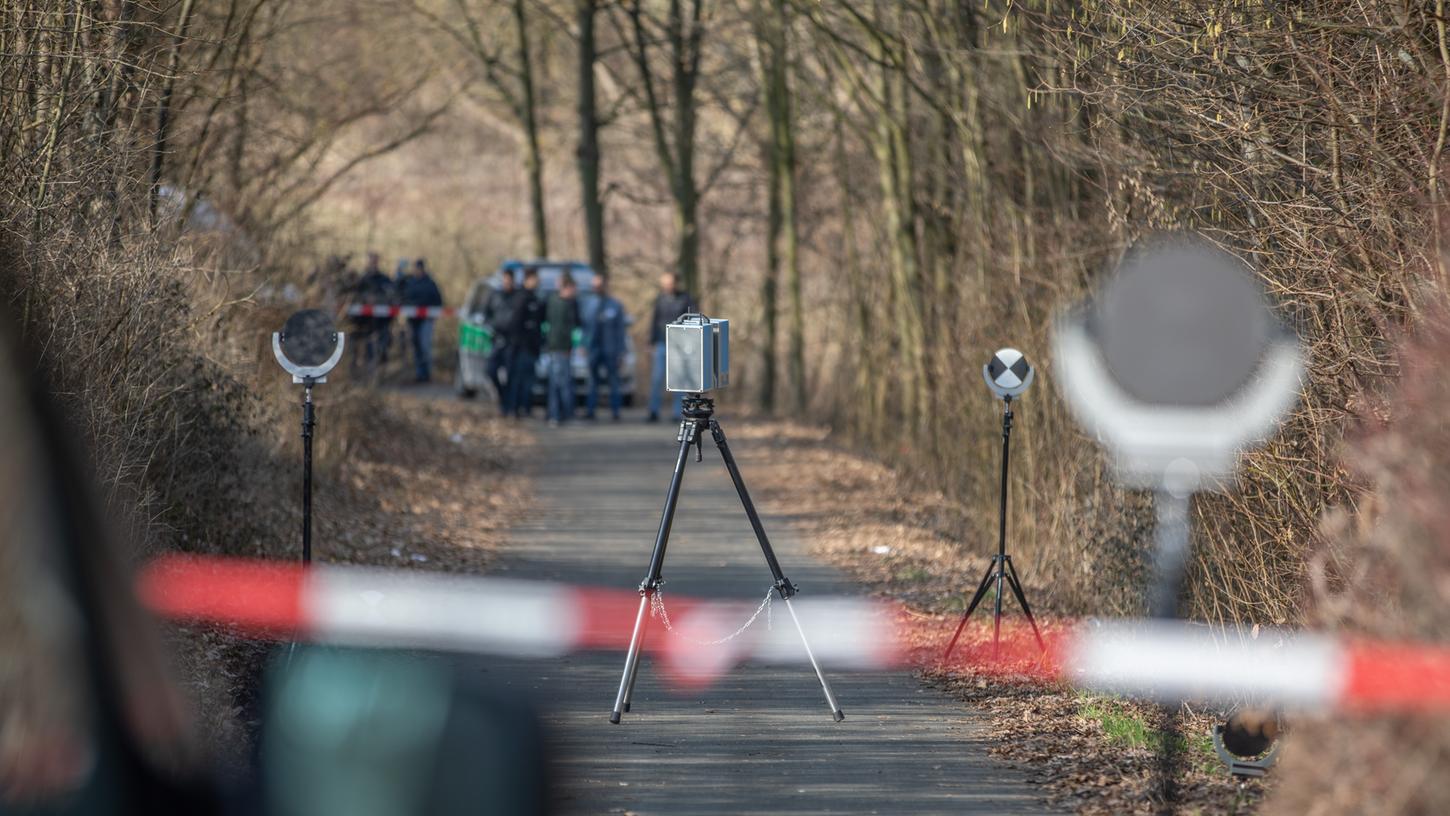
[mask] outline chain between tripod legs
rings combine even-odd
[[[638,675],[639,661],[648,624],[650,607],[662,583],[663,563],[691,446],[696,449],[696,462],[703,460],[703,434],[709,431],[719,450],[773,577],[775,591],[786,605],[824,693],[834,719],[839,722],[844,716],[812,650],[791,601],[798,590],[783,573],[720,425],[713,417],[713,401],[698,393],[684,398],[683,417],[677,437],[679,449],[648,571],[639,588],[641,598],[621,680],[610,722],[616,724],[620,722],[622,713],[630,710],[634,686]]]

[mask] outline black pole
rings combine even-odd
[[[1189,495],[1161,488],[1155,494],[1156,523],[1155,527],[1156,549],[1155,577],[1150,600],[1150,617],[1160,620],[1174,620],[1180,617],[1183,580],[1188,561],[1191,529],[1189,518]],[[1161,814],[1174,814],[1178,802],[1179,748],[1179,705],[1167,703],[1161,706],[1159,728],[1161,739],[1157,771],[1157,786]]]
[[[1002,446],[1000,488],[999,533],[999,545],[994,604],[994,654],[998,652],[1000,639],[1000,627],[1006,570],[1006,549],[1009,477],[1009,460],[1010,438],[1013,417],[1010,396],[1004,396],[1004,409],[1002,431]]]
[[[315,422],[314,404],[312,398],[312,384],[309,380],[305,385],[304,392],[302,430],[301,434],[303,442],[303,513],[302,558],[304,565],[310,565],[311,559],[312,473],[313,469],[312,458],[312,441]]]
[[[1004,397],[1004,407],[1002,437],[1002,448],[1000,482],[999,550],[999,559],[1006,557],[1007,514],[1008,510],[1009,452],[1013,415],[1011,408],[1011,397]]]

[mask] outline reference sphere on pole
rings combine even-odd
[[[327,382],[327,375],[341,359],[345,342],[344,333],[336,330],[331,317],[321,310],[309,309],[296,312],[287,320],[282,331],[272,334],[272,347],[277,362],[292,378],[294,383],[303,386],[301,437],[303,441],[302,562],[310,565],[312,552],[311,544],[312,466],[312,442],[316,419],[312,394],[313,386]]]
[[[994,625],[993,643],[995,652],[1000,639],[1000,626],[1004,593],[1010,590],[1031,626],[1040,648],[1046,649],[1015,568],[1007,551],[1008,473],[1010,442],[1013,423],[1012,401],[1026,391],[1034,377],[1034,371],[1023,353],[1013,348],[1007,347],[997,350],[983,368],[983,376],[990,390],[1003,401],[998,551],[992,558],[946,649],[945,657],[949,658],[957,643],[968,620],[989,591],[994,591],[993,619]]]
[[[983,369],[983,374],[988,386],[997,397],[1004,399],[1011,399],[1020,396],[1031,385],[1035,372],[1023,353],[1013,348],[1008,347],[997,350]]]

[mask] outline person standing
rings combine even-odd
[[[647,422],[658,422],[664,394],[666,357],[665,344],[665,326],[683,315],[697,312],[697,306],[690,294],[679,288],[675,274],[667,272],[660,277],[660,291],[655,300],[652,313],[650,342],[652,346],[651,390]],[[673,419],[678,422],[682,418],[683,394],[676,393],[673,398]]]
[[[575,399],[571,361],[574,335],[580,324],[576,282],[566,271],[561,278],[559,290],[549,296],[544,316],[548,327],[546,342],[548,369],[547,409],[550,424],[556,427],[562,422],[573,418]]]
[[[595,272],[593,279],[594,297],[588,310],[583,310],[585,345],[589,363],[589,388],[586,400],[586,419],[595,420],[601,382],[606,382],[609,390],[609,402],[612,418],[617,422],[620,418],[623,400],[619,367],[625,351],[627,324],[627,316],[622,304],[609,293],[607,276]]]
[[[420,258],[415,261],[412,273],[405,281],[402,294],[403,305],[428,308],[443,306],[442,294],[428,271],[425,259]],[[408,318],[410,333],[412,339],[415,362],[415,382],[420,383],[431,382],[432,346],[434,319],[423,314],[418,314]]]
[[[493,385],[499,401],[500,411],[504,412],[506,397],[506,380],[503,375],[507,371],[509,348],[506,335],[511,317],[511,301],[516,288],[512,269],[503,269],[500,273],[500,287],[491,290],[483,311],[484,322],[491,335],[492,348],[485,362],[485,373]]]
[[[376,306],[397,306],[397,286],[381,267],[377,252],[367,252],[367,269],[363,273],[364,302]],[[373,332],[368,340],[368,358],[377,359],[379,365],[387,365],[387,352],[393,344],[393,315],[373,315]]]
[[[386,363],[388,334],[391,327],[392,315],[352,317],[353,332],[362,342],[354,345],[353,368],[357,368],[357,350],[362,350],[366,371],[370,374],[375,371],[379,363]],[[376,252],[367,252],[365,267],[354,288],[353,299],[354,304],[375,307],[387,307],[393,305],[397,293],[393,283],[380,268],[380,255]]]
[[[542,342],[541,328],[543,307],[536,293],[539,283],[539,275],[537,267],[529,266],[524,269],[522,287],[514,292],[510,305],[510,315],[506,339],[509,348],[507,398],[503,413],[523,418],[530,414],[532,407],[532,389],[535,376],[535,369]]]

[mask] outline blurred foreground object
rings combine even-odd
[[[8,814],[171,813],[218,814],[220,802],[204,773],[183,697],[166,672],[163,651],[149,619],[136,604],[111,526],[106,523],[92,491],[86,460],[74,447],[77,437],[65,423],[40,370],[12,333],[18,323],[0,308],[0,473],[0,812]]]
[[[478,673],[444,659],[410,654],[308,647],[274,661],[267,683],[268,702],[261,747],[261,775],[269,816],[316,816],[321,813],[354,816],[534,816],[548,811],[546,744],[536,714],[524,700],[492,691],[478,681]]]
[[[1233,775],[1242,779],[1262,777],[1277,760],[1282,744],[1280,740],[1281,726],[1280,719],[1275,712],[1259,709],[1236,709],[1229,715],[1224,723],[1215,725],[1212,734],[1215,751]]]
[[[1061,318],[1054,337],[1055,370],[1075,417],[1109,450],[1122,481],[1132,486],[1171,490],[1180,494],[1219,487],[1233,473],[1236,455],[1267,436],[1296,400],[1302,367],[1298,340],[1276,323],[1263,292],[1245,262],[1195,235],[1161,235],[1142,240],[1127,251],[1115,273],[1084,308]]]
[[[1296,400],[1302,367],[1297,339],[1277,326],[1263,291],[1243,261],[1194,234],[1165,234],[1148,237],[1129,247],[1114,274],[1083,311],[1061,318],[1054,337],[1058,376],[1074,414],[1109,451],[1120,478],[1128,485],[1154,489],[1157,520],[1148,614],[1165,620],[1178,617],[1182,582],[1190,554],[1189,497],[1198,490],[1222,489],[1235,469],[1238,454],[1265,438]],[[1160,803],[1170,811],[1176,802],[1175,775],[1177,709],[1164,709],[1159,788]]]

